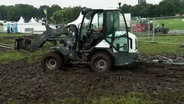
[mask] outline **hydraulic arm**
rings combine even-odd
[[[52,43],[53,45],[57,45],[57,41],[64,41],[64,38],[59,36],[64,35],[68,36],[69,35],[71,30],[70,29],[72,28],[69,28],[73,25],[63,26],[61,26],[61,27],[57,29],[54,29],[50,28],[47,24],[46,27],[46,31],[42,34],[41,35],[35,34],[28,36],[21,37],[15,40],[15,49],[23,49],[30,50],[39,48],[43,46],[47,41]]]

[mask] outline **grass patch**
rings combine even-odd
[[[14,51],[2,51],[4,52],[0,52],[0,62],[2,63],[10,61],[17,61],[23,59],[24,57],[22,53]]]
[[[138,36],[138,41],[139,39],[138,46],[139,52],[142,54],[161,54],[165,53],[172,54],[183,54],[184,52],[184,48],[180,48],[180,44],[184,44],[184,36],[180,36],[178,35],[176,36],[155,36],[155,43],[154,41],[153,43],[151,38],[144,37],[142,36]]]
[[[0,39],[0,43],[7,44],[13,46],[15,45],[15,39]]]
[[[29,63],[32,64],[30,63],[40,62],[42,57],[47,53],[48,53],[49,50],[42,50],[40,49],[36,51],[31,51],[19,50],[21,51],[13,50],[8,50],[0,52],[0,63],[4,63],[14,61],[14,62],[17,61],[21,60],[25,60]]]
[[[38,102],[36,103],[43,104],[156,104],[155,101],[151,101],[151,99],[142,93],[134,92],[130,93],[127,94],[127,95],[119,97],[115,95],[115,96],[112,95],[111,97],[107,97],[103,96],[96,98],[98,97],[90,97],[92,98],[88,97],[87,99],[79,98],[66,98],[59,100],[52,101],[42,102]],[[19,101],[10,101],[9,104],[20,104]]]
[[[24,59],[25,60],[29,63],[40,62],[42,56],[47,53],[50,49],[48,47],[54,46],[50,43],[46,43],[44,47],[42,48],[40,48],[34,51],[22,50],[12,50],[0,48],[0,63],[11,61],[16,61]],[[28,35],[26,34],[14,34],[0,33],[0,41],[1,41],[0,43],[7,44],[14,47],[15,43],[15,39],[19,37],[19,36]]]
[[[45,49],[47,48],[41,48],[36,51],[24,51],[25,55],[26,53],[25,58],[27,59],[28,63],[42,62],[41,61],[42,57],[47,54],[47,53],[51,51],[51,49],[47,49],[49,48]]]
[[[28,34],[16,33],[0,33],[0,37],[14,37],[27,36],[32,34]]]
[[[165,24],[165,27],[170,29],[171,30],[184,30],[184,21],[181,20],[184,18],[176,18],[172,19],[160,19],[156,20],[156,23],[159,23],[161,27],[161,24]]]
[[[130,92],[132,93],[128,93],[126,96],[118,97],[113,96],[111,97],[106,97],[94,98],[89,101],[88,104],[154,104],[154,101],[151,101],[149,97],[148,97],[142,93],[134,92]]]
[[[181,91],[181,93],[167,92],[161,92],[155,95],[151,96],[145,94],[140,92],[130,92],[123,96],[119,96],[113,95],[110,97],[105,96],[95,97],[87,97],[87,99],[83,98],[76,97],[72,98],[55,99],[49,100],[51,99],[42,100],[44,99],[40,100],[38,98],[37,102],[35,102],[33,103],[40,104],[182,104],[184,101],[184,95]],[[20,100],[12,100],[8,101],[8,104],[22,104],[22,101]]]

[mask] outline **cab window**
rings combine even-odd
[[[123,14],[119,11],[109,11],[108,10],[106,19],[107,31],[107,35],[106,33],[107,37],[106,39],[110,44],[111,42],[111,44],[117,51],[126,52],[128,51],[128,33],[126,27],[126,23],[124,19]]]

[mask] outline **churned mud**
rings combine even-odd
[[[159,63],[151,63],[151,60],[158,56],[153,57],[145,56],[140,56],[139,62],[127,66],[121,67],[113,67],[114,70],[110,72],[102,73],[91,72],[88,65],[74,65],[65,68],[65,70],[48,71],[44,72],[43,71],[39,63],[29,64],[24,60],[19,61],[15,62],[11,62],[0,64],[0,104],[7,104],[10,102],[18,101],[22,104],[28,103],[37,103],[54,101],[58,101],[65,98],[79,98],[85,101],[88,97],[111,96],[122,96],[130,92],[140,92],[150,96],[151,99],[156,100],[161,100],[168,104],[183,104],[184,100],[184,95],[183,97],[184,89],[184,66],[167,65],[163,65]],[[174,60],[181,60],[182,56],[172,56]],[[175,96],[175,98],[172,97]]]

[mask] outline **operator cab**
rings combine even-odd
[[[107,47],[111,47],[117,51],[126,52],[128,52],[129,48],[128,49],[129,44],[128,35],[128,31],[123,13],[120,10],[116,9],[106,9],[108,10],[100,9],[87,9],[82,12],[84,16],[82,21],[80,29],[79,44],[78,43],[79,50],[88,50],[94,48]],[[104,44],[104,40],[105,41],[111,45]]]

